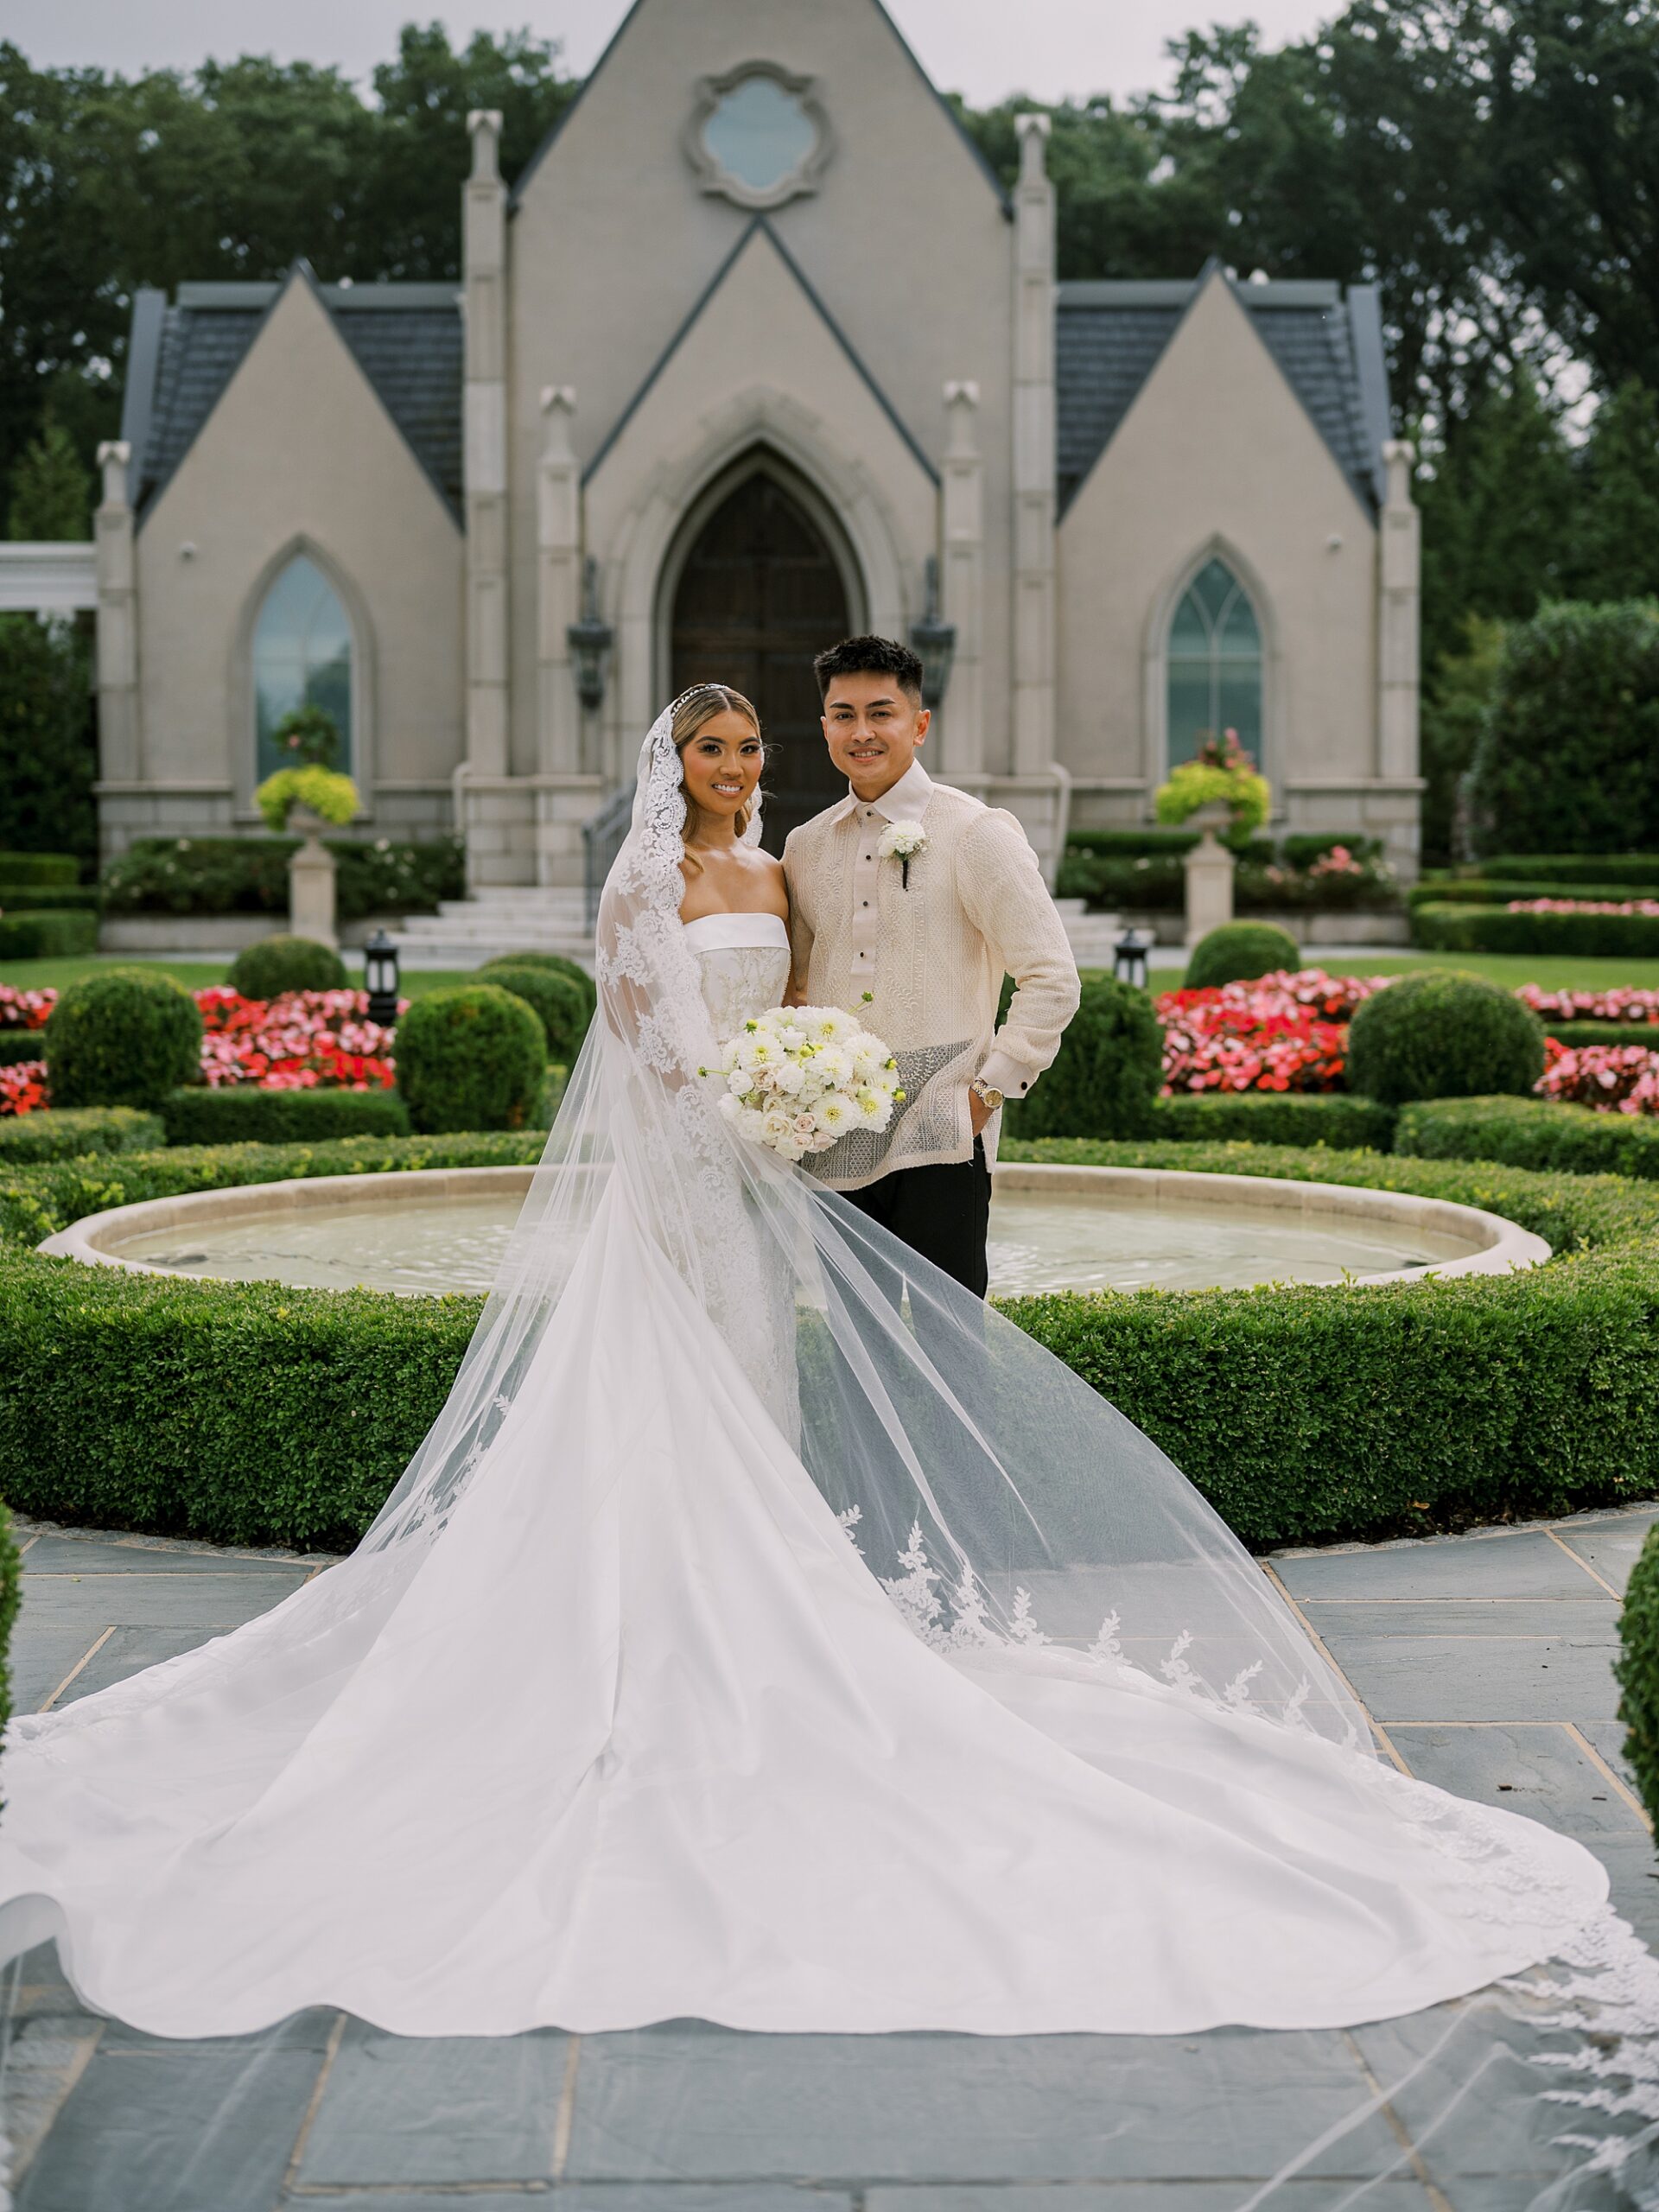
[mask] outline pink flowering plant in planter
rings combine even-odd
[[[1649,1050],[1638,1045],[1564,1047],[1554,1039],[1546,1038],[1547,1070],[1536,1087],[1540,1096],[1589,1107],[1596,1110],[1636,1116],[1659,1114],[1659,1049]]]

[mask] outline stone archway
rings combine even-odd
[[[814,653],[846,634],[850,627],[846,583],[829,543],[804,505],[773,475],[755,469],[721,499],[703,524],[685,556],[674,591],[670,630],[671,695],[701,681],[725,681],[750,698],[758,709],[771,753],[766,774],[764,843],[777,853],[789,831],[846,791],[829,758],[819,724],[819,698],[810,664]]]

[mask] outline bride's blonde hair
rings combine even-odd
[[[752,702],[734,689],[714,682],[692,685],[673,702],[670,733],[677,754],[683,754],[684,748],[708,722],[721,712],[736,711],[749,722],[758,738],[762,735],[758,713]],[[688,843],[688,862],[694,871],[701,870],[701,864],[689,850],[689,840],[697,816],[696,804],[683,781],[681,787],[686,801],[686,820],[683,835]],[[740,839],[748,829],[753,810],[746,805],[734,818],[735,833]]]

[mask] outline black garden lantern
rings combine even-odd
[[[397,947],[383,929],[378,929],[365,946],[365,975],[368,1000],[368,1019],[381,1027],[390,1027],[397,1022],[399,997],[399,954]]]
[[[1114,977],[1134,988],[1144,989],[1147,985],[1147,954],[1154,941],[1153,935],[1130,927],[1117,941],[1115,947]]]
[[[910,644],[922,662],[922,701],[930,710],[938,706],[944,697],[950,673],[957,638],[956,626],[941,620],[938,601],[938,568],[937,559],[930,555],[925,563],[926,609],[923,618],[910,626]]]
[[[604,696],[606,663],[613,643],[613,631],[600,617],[597,599],[597,562],[591,555],[584,563],[582,619],[567,627],[567,639],[574,660],[576,687],[582,707],[591,712],[599,709]]]

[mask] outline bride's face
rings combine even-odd
[[[683,779],[689,798],[702,817],[729,821],[751,803],[764,766],[764,745],[752,724],[738,710],[728,709],[718,713],[699,728],[681,750]]]

